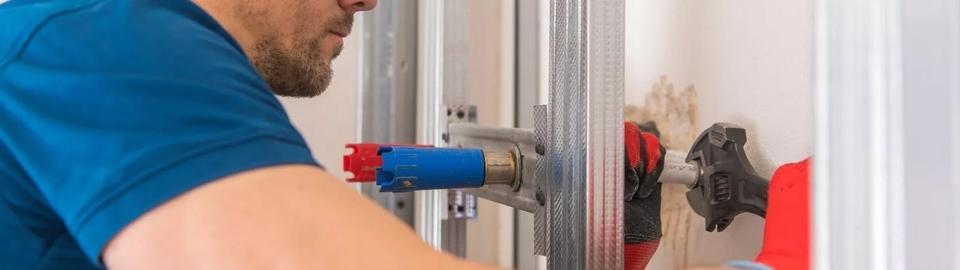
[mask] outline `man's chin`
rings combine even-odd
[[[319,90],[317,91],[312,91],[308,92],[308,91],[286,92],[281,92],[275,91],[275,94],[278,96],[290,98],[313,98],[321,95],[326,90]]]
[[[257,53],[252,62],[258,71],[276,95],[287,97],[304,98],[316,97],[322,94],[330,84],[333,73],[330,58],[323,59],[327,53],[316,46],[314,50],[299,50],[306,53],[296,53],[277,50],[266,50]],[[335,56],[339,52],[332,54]]]
[[[343,44],[341,41],[335,48],[332,55],[328,60],[328,65],[334,59],[336,59],[342,52],[343,48]]]
[[[270,85],[276,95],[284,97],[303,98],[309,98],[316,97],[324,93],[329,86],[330,82],[330,76],[326,75],[318,74],[317,77],[311,78],[302,77],[283,82],[270,82]]]

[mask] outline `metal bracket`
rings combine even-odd
[[[466,249],[467,243],[466,236],[467,220],[476,219],[478,215],[476,195],[465,192],[463,189],[451,189],[447,191],[447,214],[442,223],[441,229],[442,235],[442,246],[444,250],[454,255],[462,258],[466,257]],[[447,120],[447,127],[446,132],[442,134],[442,139],[447,145],[456,147],[456,144],[451,144],[450,131],[449,126],[457,124],[476,123],[477,119],[477,107],[474,105],[446,105],[445,109]]]
[[[536,176],[533,164],[537,164],[540,156],[536,154],[535,147],[536,143],[532,131],[527,129],[501,128],[484,127],[472,124],[452,124],[449,128],[451,136],[451,145],[457,147],[481,148],[486,152],[510,152],[518,158],[518,178],[510,185],[488,185],[481,188],[466,189],[469,193],[528,212],[534,212],[539,205],[535,198],[536,184]]]
[[[518,159],[518,172],[519,176],[512,186],[502,185],[494,185],[468,190],[468,192],[492,201],[507,205],[523,211],[534,213],[535,217],[534,232],[534,244],[535,254],[545,255],[546,231],[545,197],[539,180],[545,178],[547,174],[544,158],[546,151],[546,141],[549,137],[548,106],[542,105],[533,107],[535,122],[535,130],[508,128],[495,128],[483,127],[471,124],[453,124],[448,128],[452,146],[482,148],[486,150],[498,151],[511,150]]]
[[[477,216],[477,199],[475,195],[464,192],[462,189],[448,190],[448,214],[447,219],[475,219]],[[460,123],[476,123],[477,119],[477,107],[474,105],[448,105],[446,108],[447,121],[449,125]],[[443,134],[443,140],[452,146],[461,147],[450,143],[449,126],[447,132]]]
[[[537,157],[535,176],[537,180],[546,178],[548,173],[546,160],[545,159],[548,140],[550,136],[549,120],[550,114],[548,105],[536,105],[533,112],[534,118],[535,150]],[[545,204],[545,199],[544,188],[541,183],[543,181],[538,181],[535,185],[535,198],[538,204],[534,213],[534,254],[539,255],[546,255],[547,251],[547,237],[548,233],[546,224],[548,223]]]
[[[473,219],[477,217],[477,201],[475,196],[471,194],[463,192],[462,190],[448,190],[448,219]]]

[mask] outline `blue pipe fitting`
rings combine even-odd
[[[427,148],[382,146],[377,150],[382,159],[382,167],[376,170],[376,182],[383,192],[403,192],[421,190],[481,187],[484,183],[485,169],[484,152],[479,149],[453,148]]]

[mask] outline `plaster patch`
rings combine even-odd
[[[625,108],[625,119],[639,123],[653,120],[661,133],[661,140],[666,148],[683,151],[689,150],[700,131],[698,96],[696,89],[692,84],[680,91],[676,91],[672,82],[664,75],[654,84],[645,98],[645,102],[643,108],[628,104]],[[688,189],[682,185],[664,185],[662,191],[662,207],[661,211],[663,234],[659,254],[669,254],[672,268],[677,269],[687,268],[690,260],[690,254],[688,246],[698,244],[697,240],[702,233],[703,218],[696,215],[688,205],[685,194]]]
[[[649,269],[685,269],[692,266],[716,266],[733,259],[751,259],[759,248],[762,230],[762,218],[751,215],[739,215],[732,225],[721,233],[705,231],[704,219],[698,215],[689,207],[685,194],[689,190],[685,185],[663,185],[662,207],[661,211],[663,235],[662,243],[650,264]],[[701,109],[699,103],[699,95],[695,86],[690,85],[676,91],[673,81],[662,75],[646,94],[643,106],[626,105],[624,119],[640,123],[653,120],[661,133],[661,139],[666,148],[684,152],[688,151],[701,131],[712,123],[700,123]],[[760,176],[770,177],[774,167],[764,148],[758,144],[756,123],[748,117],[737,115],[731,115],[725,120],[743,126],[748,132],[748,140],[744,150]]]

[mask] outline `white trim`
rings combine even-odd
[[[443,107],[444,57],[444,0],[420,0],[419,5],[418,35],[419,40],[418,51],[418,63],[420,74],[418,80],[417,143],[441,146],[443,142],[441,137],[442,127],[446,120],[441,111]],[[417,232],[425,242],[438,251],[442,249],[442,239],[441,221],[446,212],[443,206],[447,203],[446,190],[432,190],[428,191],[417,191],[415,197],[415,227]]]
[[[549,46],[550,48],[550,10],[551,4],[550,0],[536,0],[541,2],[538,5],[538,49],[539,56],[538,59],[539,62],[538,67],[538,99],[535,104],[547,104],[549,93],[549,79],[550,57]]]
[[[815,269],[901,269],[905,268],[904,233],[904,141],[902,97],[901,28],[901,0],[841,1],[817,0],[815,4],[814,60],[815,143],[813,191],[813,249]]]
[[[359,34],[355,34],[357,53],[356,62],[357,60],[356,71],[356,82],[355,108],[356,112],[355,127],[355,142],[360,143],[364,141],[363,124],[365,108],[364,103],[364,94],[367,82],[365,75],[368,67],[364,57],[367,53],[365,49],[366,37],[365,21],[366,13],[361,13],[356,17],[357,19],[353,27],[360,30]],[[352,183],[351,185],[358,193],[362,193],[362,183]]]
[[[516,3],[512,1],[500,1],[500,8],[500,67],[499,115],[498,124],[502,127],[514,127],[517,113],[515,109],[516,105],[516,55]],[[514,268],[515,245],[514,241],[515,227],[514,208],[499,204],[496,209],[499,223],[497,233],[498,241],[497,266],[502,269]]]
[[[828,29],[827,4],[829,0],[815,0],[814,5],[813,71],[814,135],[814,158],[812,163],[813,169],[811,182],[812,200],[811,215],[812,219],[811,234],[812,269],[828,270],[832,259],[831,252],[829,229],[831,220],[829,213],[831,202],[828,193],[830,189],[826,182],[829,177],[831,159],[829,152],[831,144],[828,129],[830,123],[829,118],[828,100],[829,90],[828,83],[830,79],[828,61],[830,53],[827,49],[828,39]]]
[[[516,113],[514,109],[516,101],[515,94],[516,78],[515,74],[516,66],[516,21],[515,17],[516,7],[516,3],[512,1],[504,1],[500,3],[500,60],[499,67],[500,71],[499,112],[498,124],[503,127],[514,127],[514,121]]]
[[[949,88],[947,89],[951,94],[951,139],[951,179],[950,183],[953,188],[953,194],[960,194],[960,159],[960,76],[953,76],[949,78]],[[945,47],[950,48],[947,53],[949,60],[946,74],[960,74],[960,2],[953,0],[943,0],[946,5],[944,12],[948,22],[946,26],[948,43]],[[960,225],[960,199],[953,198],[953,219],[954,226]],[[960,250],[960,230],[953,230],[953,246],[954,250]],[[953,256],[953,268],[960,267],[960,256]]]

